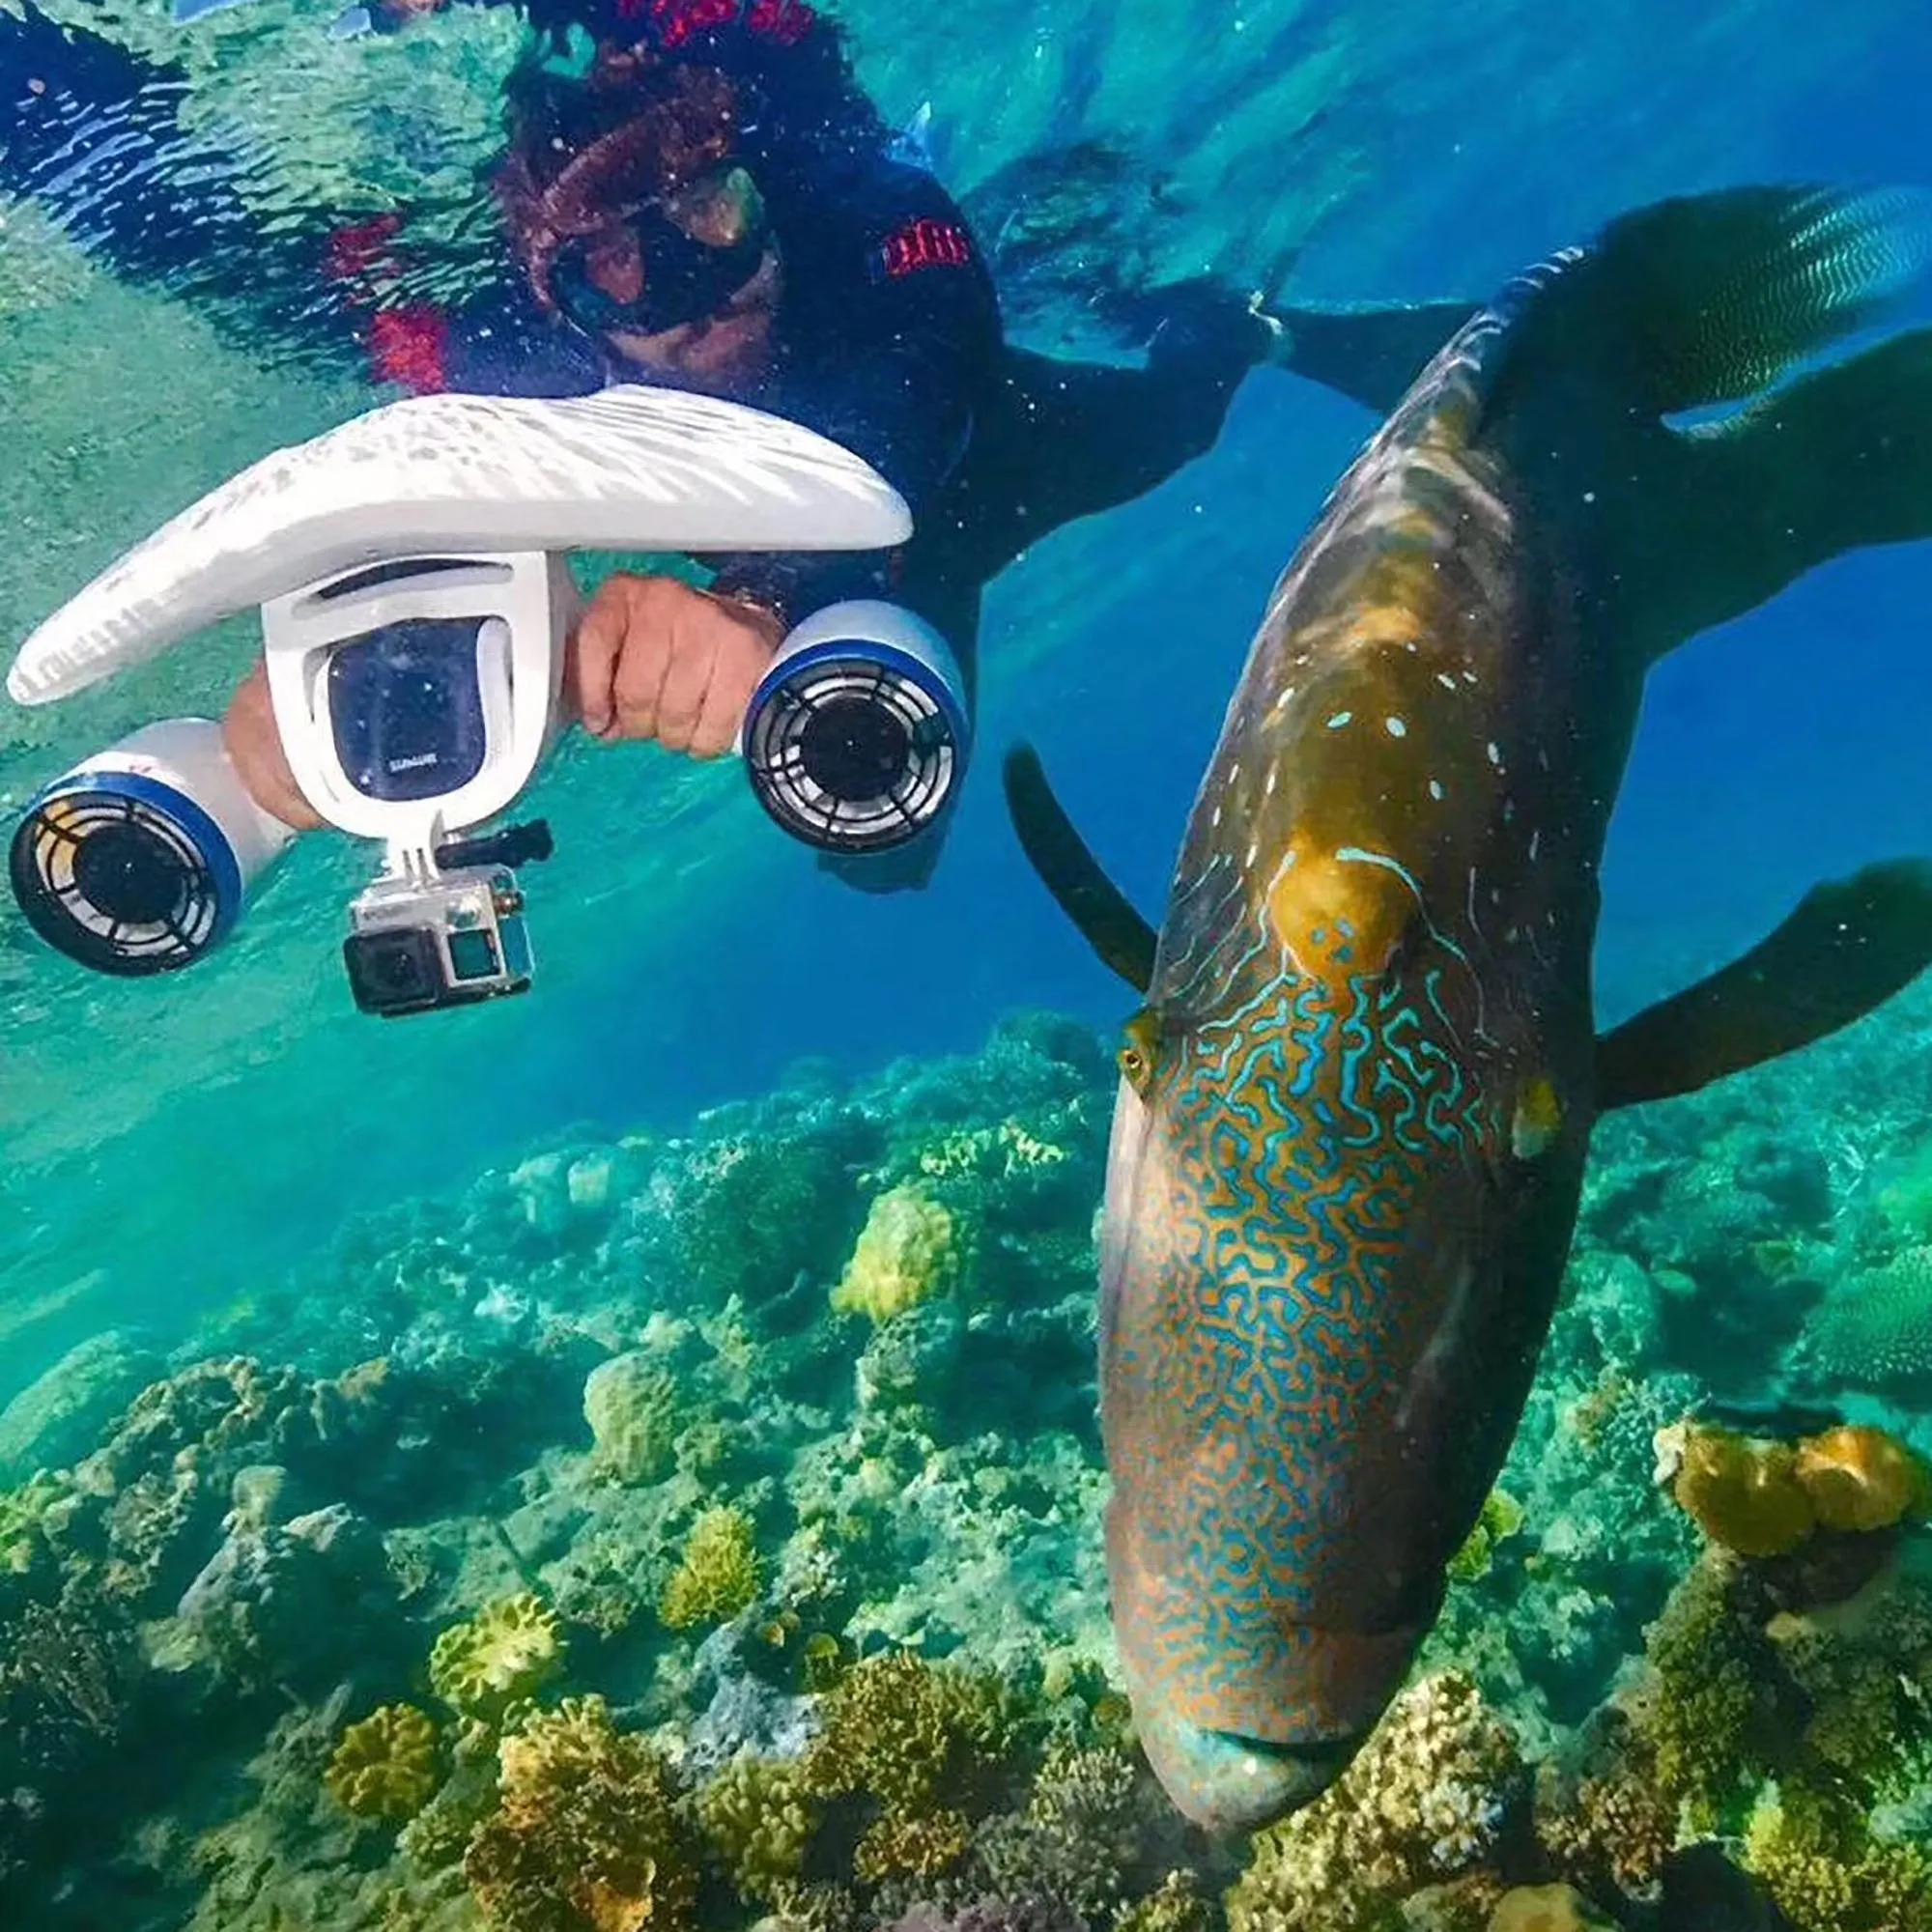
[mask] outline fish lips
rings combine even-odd
[[[1275,1613],[1242,1631],[1239,1619],[1188,1613],[1185,1594],[1136,1577],[1120,1542],[1110,1538],[1116,1633],[1140,1743],[1156,1777],[1179,1812],[1212,1834],[1236,1837],[1264,1829],[1313,1803],[1345,1772],[1405,1681],[1434,1614],[1375,1631],[1319,1627]]]

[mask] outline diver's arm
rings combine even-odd
[[[1056,527],[1126,503],[1155,487],[1214,445],[1238,387],[1252,368],[1269,363],[1324,384],[1385,414],[1423,367],[1474,310],[1467,304],[1391,305],[1342,311],[1287,308],[1266,312],[1220,281],[1203,278],[1151,291],[1135,304],[1136,319],[1148,332],[1144,366],[1070,363],[1018,350],[1008,351],[999,431],[988,439],[987,567],[997,567]]]
[[[972,443],[978,411],[1003,350],[997,297],[956,206],[929,177],[890,162],[877,162],[855,183],[829,181],[820,191],[833,212],[825,260],[811,264],[826,278],[803,294],[815,311],[816,366],[780,405],[786,412],[867,460],[903,497],[920,533]],[[790,624],[844,598],[898,596],[895,554],[756,554],[723,560],[715,589],[773,609]],[[941,612],[918,612],[944,629]]]

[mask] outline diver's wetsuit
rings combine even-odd
[[[898,554],[720,557],[716,586],[770,601],[790,623],[847,596],[884,595],[920,612],[950,640],[971,687],[984,586],[1028,545],[1074,519],[1134,498],[1212,444],[1239,381],[1269,348],[1267,328],[1223,292],[1191,284],[1167,292],[1144,369],[1065,363],[1006,345],[995,289],[956,206],[931,177],[892,157],[871,108],[850,90],[828,86],[827,28],[798,0],[525,0],[536,24],[658,39],[750,81],[763,108],[748,146],[784,268],[774,378],[742,399],[809,425],[866,457],[908,500],[916,533]],[[569,395],[642,377],[543,311],[508,259],[482,292],[450,306],[396,298],[395,274],[411,244],[397,218],[278,227],[272,243],[237,185],[242,163],[196,148],[177,119],[183,82],[110,43],[56,25],[30,6],[21,17],[0,12],[0,190],[31,198],[121,274],[167,284],[310,354],[352,348],[374,377],[417,391]],[[924,880],[944,828],[895,853],[836,865],[852,883],[885,890]],[[1448,332],[1441,314],[1392,310],[1405,380]],[[1349,366],[1387,352],[1350,329],[1312,374],[1360,395]],[[813,106],[786,122],[787,60]]]

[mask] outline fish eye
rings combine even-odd
[[[1151,1011],[1142,1010],[1127,1026],[1123,1042],[1117,1057],[1117,1063],[1122,1075],[1139,1095],[1145,1097],[1154,1076],[1157,1057],[1158,1022]]]

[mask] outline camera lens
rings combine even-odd
[[[411,927],[353,936],[344,943],[345,962],[356,1006],[366,1012],[386,1015],[417,1010],[440,1004],[443,992],[442,976],[434,934],[428,927]]]

